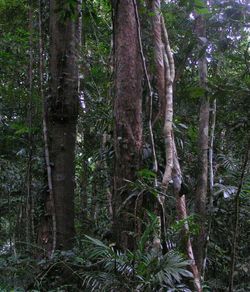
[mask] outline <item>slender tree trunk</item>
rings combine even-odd
[[[160,116],[164,118],[165,112],[166,103],[165,94],[165,81],[166,83],[165,77],[164,54],[164,48],[162,36],[163,30],[162,32],[162,27],[161,4],[161,0],[153,0],[151,5],[153,14],[152,21],[153,32],[154,50],[155,70],[155,74],[156,84],[159,100],[159,109],[158,113],[156,117]]]
[[[89,179],[88,172],[88,163],[86,159],[83,159],[82,164],[82,172],[80,181],[81,187],[81,198],[80,202],[81,206],[81,211],[82,219],[85,220],[88,218],[88,189],[87,191],[88,185],[88,177]]]
[[[175,68],[173,56],[169,42],[168,35],[163,16],[161,14],[161,0],[155,0],[151,2],[151,7],[154,17],[153,15],[152,21],[154,45],[154,57],[156,69],[156,85],[159,98],[159,110],[154,120],[153,125],[158,118],[163,116],[164,122],[163,134],[165,143],[165,152],[166,158],[164,174],[162,180],[162,186],[166,193],[171,177],[173,165],[173,139],[172,132],[173,110],[173,84],[175,73]],[[165,197],[159,194],[158,199],[158,204],[160,208],[161,228],[161,237],[163,252],[164,255],[167,251],[166,239],[165,204]],[[152,132],[152,125],[151,130]]]
[[[107,205],[108,214],[109,214],[111,220],[113,219],[113,215],[112,200],[112,194],[109,186],[110,184],[110,178],[108,170],[108,165],[107,160],[108,158],[106,152],[106,145],[109,139],[109,135],[106,133],[104,133],[102,137],[102,145],[101,147],[103,168],[105,179],[106,191]]]
[[[142,66],[139,49],[139,45],[136,18],[136,13],[134,8],[133,1],[126,0],[120,1],[113,1],[114,17],[114,43],[115,65],[115,100],[114,104],[115,120],[115,131],[114,135],[115,157],[114,190],[113,198],[114,226],[113,224],[114,234],[119,247],[133,249],[135,246],[134,236],[130,235],[134,232],[134,219],[129,215],[134,213],[135,203],[134,198],[128,200],[124,207],[118,211],[121,205],[131,194],[128,188],[128,181],[135,181],[136,177],[136,172],[139,168],[141,163],[142,143]]]
[[[200,229],[198,236],[196,236],[194,244],[194,250],[197,266],[200,274],[202,273],[203,261],[204,257],[204,253],[206,238],[206,202],[207,198],[208,176],[208,140],[209,118],[209,103],[206,91],[207,85],[207,64],[206,57],[204,52],[198,61],[200,80],[200,85],[204,90],[204,94],[201,98],[201,102],[199,116],[199,123],[198,146],[198,178],[195,201],[195,210],[198,218]],[[203,40],[206,38],[206,34],[205,21],[203,16],[197,16],[196,21],[196,32],[198,37],[201,44],[199,47],[200,51],[204,50],[204,44]]]
[[[240,226],[239,227],[240,213],[240,196],[242,189],[246,172],[247,167],[249,159],[250,147],[250,139],[247,144],[245,155],[242,167],[240,179],[237,192],[235,198],[235,214],[234,212],[235,220],[233,230],[233,238],[231,254],[231,265],[230,269],[229,288],[229,292],[233,292],[234,290],[234,275],[236,259],[237,249],[237,243]]]
[[[174,191],[176,199],[176,207],[178,215],[178,220],[185,220],[183,231],[183,236],[185,243],[186,250],[189,261],[190,259],[190,264],[191,270],[193,274],[194,280],[194,284],[195,290],[199,292],[202,291],[200,277],[194,256],[193,249],[191,241],[189,234],[189,225],[187,221],[187,214],[186,201],[185,194],[182,194],[181,191],[182,179],[182,175],[175,144],[175,141],[174,144],[174,160],[173,165],[174,163],[172,175]]]
[[[212,212],[213,207],[214,185],[214,167],[213,163],[214,153],[214,145],[215,133],[216,113],[216,99],[214,99],[213,104],[213,109],[211,115],[211,128],[210,132],[209,151],[209,208],[208,229],[206,239],[204,255],[203,268],[203,279],[205,279],[205,274],[207,259],[208,248],[212,226],[213,217]]]
[[[176,206],[179,219],[186,220],[187,218],[185,195],[180,195],[180,191],[182,182],[182,176],[177,154],[173,133],[172,120],[173,122],[173,84],[175,77],[175,68],[174,59],[172,54],[167,31],[163,18],[160,14],[161,2],[160,0],[154,0],[152,3],[152,9],[154,13],[153,22],[153,32],[155,47],[155,59],[157,84],[157,90],[160,97],[162,109],[159,112],[159,118],[163,113],[165,117],[164,122],[164,135],[166,147],[166,165],[162,183],[164,188],[168,188],[169,182],[172,178],[174,186],[174,190],[177,202]],[[191,262],[191,269],[194,276],[194,286],[197,291],[201,291],[201,285],[198,270],[194,258],[191,241],[188,235],[189,231],[188,223],[186,221],[184,228],[184,236],[189,238],[186,241],[186,249],[188,257]]]
[[[53,255],[56,247],[56,227],[55,206],[54,201],[52,179],[52,175],[50,159],[49,152],[48,137],[47,116],[45,103],[44,90],[44,82],[43,78],[44,72],[44,41],[42,21],[43,9],[41,4],[41,0],[38,0],[38,5],[39,9],[38,13],[39,37],[39,89],[43,108],[42,112],[43,130],[44,145],[45,159],[46,171],[48,187],[48,193],[45,194],[46,198],[45,200],[46,202],[45,214],[41,221],[39,225],[38,236],[38,243],[48,254]]]
[[[175,74],[175,68],[173,55],[171,49],[169,42],[167,30],[164,21],[163,16],[162,18],[163,40],[165,45],[164,50],[165,77],[165,107],[164,114],[165,112],[164,123],[164,127],[163,131],[165,143],[166,159],[166,164],[162,182],[163,187],[167,189],[172,176],[173,162],[174,153],[173,132],[173,85]]]
[[[80,29],[81,19],[80,14],[81,1],[76,2],[72,15],[68,15],[64,9],[62,1],[56,0],[50,0],[50,57],[49,70],[50,74],[49,93],[46,104],[48,139],[51,172],[53,191],[53,195],[56,223],[56,249],[71,249],[73,245],[74,234],[74,167],[76,132],[76,128],[79,102],[78,98],[79,88],[78,68],[80,39]]]
[[[32,169],[33,147],[32,125],[33,111],[33,104],[32,100],[33,90],[33,24],[32,26],[33,18],[33,12],[32,1],[29,1],[29,11],[28,15],[29,19],[29,34],[30,32],[29,41],[29,68],[28,72],[29,72],[28,76],[29,80],[29,102],[27,118],[28,122],[28,130],[29,128],[28,137],[28,150],[27,173],[27,188],[26,209],[26,243],[29,248],[30,241],[34,239],[34,201],[32,195]]]

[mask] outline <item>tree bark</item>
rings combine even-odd
[[[214,146],[215,134],[216,114],[216,99],[214,99],[213,104],[213,109],[211,113],[211,127],[209,141],[209,208],[208,213],[209,211],[208,217],[209,215],[208,222],[208,228],[206,238],[204,255],[203,268],[203,274],[202,276],[204,281],[205,277],[205,273],[207,261],[208,249],[210,239],[210,235],[212,230],[213,212],[213,206],[214,186],[214,166],[213,162],[214,158]]]
[[[48,188],[47,192],[44,192],[45,202],[45,206],[49,204],[51,208],[45,208],[45,213],[41,220],[38,228],[37,237],[37,242],[40,247],[44,250],[44,256],[48,255],[53,255],[55,249],[56,241],[56,226],[55,213],[53,192],[52,183],[51,168],[49,156],[48,136],[47,125],[46,112],[44,94],[44,62],[44,38],[42,21],[43,9],[42,5],[41,0],[38,0],[38,14],[39,46],[39,91],[42,103],[42,111],[43,131],[45,162],[46,167],[45,178],[44,176],[46,182],[47,180]]]
[[[165,45],[163,54],[164,58],[165,72],[165,100],[164,121],[164,125],[163,132],[165,144],[166,160],[165,170],[163,176],[162,183],[163,187],[167,190],[171,178],[173,166],[174,149],[173,138],[173,85],[175,74],[175,67],[173,55],[171,49],[169,42],[167,30],[164,22],[164,18],[162,16],[162,20],[163,40]]]
[[[189,225],[187,219],[187,214],[186,201],[185,194],[181,193],[182,177],[182,175],[176,148],[175,141],[174,142],[174,157],[172,177],[173,181],[173,186],[176,199],[176,207],[178,216],[178,220],[185,220],[184,226],[183,229],[183,238],[185,242],[185,245],[187,256],[190,261],[190,268],[193,274],[194,280],[194,286],[195,290],[199,292],[202,291],[201,280],[200,282],[200,277],[194,256],[193,249],[189,233]]]
[[[231,251],[230,275],[229,282],[229,287],[228,292],[233,292],[234,290],[234,274],[236,261],[237,251],[237,245],[238,237],[240,229],[240,196],[244,182],[244,180],[246,173],[248,163],[249,159],[250,147],[250,139],[248,139],[248,142],[246,146],[246,151],[243,164],[242,167],[240,179],[237,191],[235,198],[235,205],[234,216],[235,216],[234,220],[233,233],[233,237]]]
[[[29,86],[29,101],[27,117],[28,127],[29,131],[28,132],[28,150],[27,173],[27,187],[26,210],[26,241],[27,246],[28,250],[30,247],[29,245],[34,238],[34,211],[33,204],[34,200],[32,192],[32,170],[33,148],[32,122],[33,114],[33,104],[32,100],[33,94],[33,27],[32,23],[33,19],[32,6],[32,1],[29,1],[29,10],[28,14],[29,22],[29,34],[30,32],[29,40],[29,67],[28,72],[29,82],[28,80]]]
[[[207,198],[208,176],[208,140],[209,118],[209,102],[206,91],[207,87],[207,62],[206,57],[204,52],[198,61],[200,83],[200,87],[204,89],[204,94],[201,98],[201,102],[199,116],[199,122],[198,145],[198,171],[197,186],[195,200],[195,210],[198,217],[200,229],[199,233],[196,237],[194,243],[194,251],[197,265],[200,275],[202,271],[204,255],[204,251],[206,240],[206,202]],[[198,39],[200,43],[199,47],[200,51],[204,50],[204,43],[203,41],[206,37],[206,30],[204,17],[200,15],[196,17],[196,32]]]
[[[49,94],[46,104],[46,112],[48,131],[48,144],[49,148],[51,172],[56,225],[56,249],[71,249],[73,244],[74,234],[74,166],[76,132],[76,128],[78,111],[78,86],[78,67],[79,57],[81,14],[80,12],[81,0],[75,3],[74,11],[67,15],[62,1],[56,0],[50,1],[50,58],[49,69],[50,73],[49,88]],[[46,209],[50,208],[49,201]]]
[[[137,26],[136,19],[136,13],[134,8],[133,1],[126,0],[120,1],[113,1],[114,17],[114,44],[115,66],[115,99],[114,104],[115,126],[114,138],[115,154],[115,162],[114,185],[113,201],[114,223],[113,228],[118,246],[131,249],[135,248],[135,242],[133,234],[134,230],[134,220],[131,214],[133,214],[135,206],[135,198],[130,198],[122,209],[118,210],[121,205],[131,194],[129,190],[127,181],[135,181],[136,177],[136,172],[139,168],[141,163],[142,143],[142,65],[140,56]]]
[[[161,0],[153,0],[151,5],[153,14],[152,21],[153,34],[154,48],[155,73],[155,75],[157,91],[159,99],[159,110],[156,119],[160,116],[164,119],[166,103],[165,94],[165,82],[166,82],[165,78],[164,53],[164,47],[162,37],[162,17],[160,9],[161,9]]]
[[[161,101],[161,109],[158,115],[160,118],[164,113],[164,133],[166,153],[166,163],[165,170],[162,182],[163,187],[167,190],[168,188],[169,182],[172,178],[173,182],[174,191],[176,198],[176,206],[179,220],[187,220],[187,214],[185,196],[180,194],[180,192],[182,181],[182,176],[176,149],[173,132],[173,85],[175,78],[175,67],[174,60],[169,41],[166,27],[162,16],[160,15],[161,1],[157,0],[152,0],[152,9],[154,13],[153,22],[153,34],[155,46],[154,48],[157,84],[156,84],[158,93]],[[184,237],[187,238],[185,244],[187,255],[191,263],[191,269],[194,276],[194,286],[197,291],[201,291],[201,285],[198,270],[194,259],[193,250],[189,234],[189,227],[186,221],[184,228]],[[162,206],[164,211],[164,198],[162,198]],[[164,241],[163,244],[162,242],[164,253]]]

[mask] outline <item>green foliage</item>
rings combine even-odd
[[[139,241],[139,248],[133,251],[118,251],[113,244],[108,245],[98,239],[87,236],[78,248],[73,251],[56,251],[53,258],[48,259],[36,260],[27,253],[20,255],[15,255],[7,253],[3,254],[0,261],[0,271],[1,289],[19,289],[23,290],[32,289],[32,291],[56,291],[67,287],[73,291],[80,288],[89,291],[109,291],[112,289],[127,289],[130,291],[157,291],[161,287],[175,291],[191,291],[181,283],[182,279],[192,279],[192,275],[187,269],[189,262],[185,260],[175,251],[170,251],[166,254],[162,256],[160,251],[155,249],[151,242],[151,236],[154,232],[155,222],[153,222],[147,229]],[[33,248],[39,255],[40,251],[38,246],[33,246]]]
[[[220,161],[223,171],[221,169],[220,173],[223,174],[223,182],[215,184],[215,188],[213,196],[214,202],[212,211],[213,221],[213,226],[209,248],[209,269],[213,270],[220,271],[220,277],[211,277],[208,282],[211,288],[223,289],[224,285],[227,281],[231,263],[231,255],[233,232],[233,228],[235,220],[235,196],[238,188],[241,172],[242,157],[240,155],[238,158],[224,155],[220,155],[218,160]],[[249,284],[249,264],[248,266],[249,258],[250,257],[246,256],[248,247],[249,227],[249,213],[250,199],[249,172],[247,172],[240,196],[240,201],[239,218],[240,222],[239,229],[239,238],[240,248],[237,248],[237,263],[235,269],[235,287],[236,291],[247,291]],[[220,234],[225,234],[225,236],[221,238]]]
[[[163,256],[152,245],[159,232],[158,218],[147,212],[147,222],[143,222],[144,232],[138,240],[137,249],[133,251],[117,251],[113,243],[100,241],[105,230],[109,230],[112,220],[108,210],[108,196],[112,191],[114,160],[113,129],[113,106],[114,100],[113,83],[112,12],[110,0],[83,0],[83,45],[81,53],[80,72],[81,108],[78,121],[76,160],[76,182],[75,211],[78,246],[71,252],[56,252],[52,259],[37,259],[44,253],[25,239],[27,196],[27,177],[29,156],[32,151],[32,172],[31,194],[35,204],[34,213],[35,232],[38,232],[44,207],[44,199],[47,193],[42,134],[42,103],[39,91],[38,2],[32,2],[32,33],[29,29],[28,17],[29,9],[28,0],[0,0],[0,175],[0,291],[83,291],[94,291],[126,288],[130,291],[158,291],[162,288],[168,291],[188,291],[184,284],[192,281],[187,270],[189,263],[182,258],[178,252],[180,241],[179,233],[188,221],[191,239],[199,231],[196,223],[199,219],[194,214],[194,196],[197,183],[197,162],[198,110],[200,96],[207,94],[210,100],[216,98],[218,106],[216,121],[214,154],[215,186],[213,195],[211,240],[208,247],[208,261],[205,278],[208,291],[225,291],[228,283],[231,257],[234,217],[234,200],[239,180],[242,157],[249,134],[250,91],[249,64],[249,22],[247,1],[215,0],[209,8],[206,1],[196,0],[162,1],[162,14],[165,19],[175,60],[177,77],[174,93],[174,130],[184,181],[187,186],[187,207],[190,214],[186,220],[176,221],[175,199],[171,187],[166,195],[167,235],[175,248]],[[249,291],[249,280],[250,181],[248,169],[240,197],[240,226],[235,273],[235,291]],[[154,181],[163,175],[165,163],[164,142],[162,138],[162,125],[159,121],[154,128],[154,132],[159,171],[156,175],[152,170],[151,155],[137,173],[137,182],[127,183],[134,199],[139,192],[155,197],[163,190],[154,187]],[[153,47],[151,29],[152,12],[140,1],[140,10],[143,45],[154,93],[153,116],[157,107],[158,98],[155,88],[156,82],[152,73]],[[45,64],[44,81],[46,96],[48,84],[48,1],[42,1],[42,26]],[[194,12],[205,17],[207,24],[207,51],[199,51],[197,38],[194,32]],[[197,59],[205,53],[208,59],[208,82],[206,92],[199,86]],[[76,0],[61,1],[60,17],[63,22],[75,17]],[[29,54],[32,50],[33,56],[33,86],[31,95],[29,88]],[[144,113],[144,142],[149,143],[147,114]],[[32,125],[27,121],[32,108]],[[30,48],[30,36],[34,42]],[[103,143],[104,134],[108,140]],[[86,240],[81,240],[86,232]],[[30,148],[30,135],[33,139]]]
[[[175,222],[175,223],[171,225],[171,229],[175,232],[173,233],[181,232],[186,224],[188,224],[189,228],[189,236],[193,236],[199,234],[200,228],[199,224],[197,223],[199,219],[200,218],[195,218],[197,217],[193,215],[189,215],[186,219],[179,220]]]
[[[163,256],[156,252],[153,248],[145,249],[148,242],[145,241],[145,238],[149,239],[148,234],[149,230],[146,230],[139,243],[139,248],[133,252],[129,251],[121,252],[122,251],[117,251],[113,245],[108,246],[97,240],[87,236],[87,242],[89,258],[97,264],[98,264],[98,271],[93,271],[85,272],[81,275],[84,277],[84,284],[92,291],[110,291],[110,289],[126,289],[130,291],[158,291],[159,287],[166,288],[178,288],[178,285],[183,277],[192,277],[191,273],[186,268],[189,263],[183,259],[178,253],[171,251]]]
[[[143,169],[137,172],[138,176],[145,179],[150,179],[148,180],[155,178],[156,176],[156,174],[152,171],[148,169]]]
[[[196,99],[196,100],[200,98],[202,96],[204,96],[205,92],[206,92],[204,88],[198,87],[191,87],[187,89],[187,93],[190,95],[190,98]]]

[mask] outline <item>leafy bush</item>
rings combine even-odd
[[[153,250],[144,252],[137,250],[133,252],[129,251],[123,252],[116,251],[113,246],[108,246],[98,240],[87,236],[87,241],[89,244],[89,259],[98,264],[98,270],[88,271],[83,272],[82,275],[84,278],[84,285],[92,291],[110,291],[110,289],[117,289],[117,291],[159,291],[160,288],[178,288],[178,284],[180,284],[183,277],[192,277],[191,273],[187,270],[188,262],[183,259],[177,252],[171,251],[164,255],[160,255]]]
[[[162,291],[191,291],[182,283],[184,279],[188,281],[192,280],[192,275],[187,269],[189,262],[183,259],[178,252],[171,250],[164,255],[162,255],[159,242],[155,239],[151,244],[154,233],[157,217],[152,223],[148,225],[138,242],[138,248],[132,252],[128,250],[124,251],[117,250],[114,244],[107,244],[97,239],[87,236],[83,243],[82,247],[72,251],[56,251],[53,258],[35,260],[27,254],[22,256],[17,256],[5,254],[3,258],[0,262],[0,278],[3,291],[14,289],[18,289],[22,291],[60,291],[96,291]]]

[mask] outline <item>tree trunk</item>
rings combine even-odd
[[[157,117],[160,116],[164,119],[166,103],[165,94],[165,76],[164,55],[163,57],[164,51],[164,47],[162,37],[162,27],[161,4],[161,0],[153,0],[151,4],[153,14],[152,21],[153,32],[154,50],[155,71],[155,75],[157,91],[159,99],[159,109]]]
[[[197,265],[200,275],[202,270],[204,254],[204,250],[206,241],[206,230],[205,226],[206,222],[206,203],[207,197],[208,175],[208,140],[209,118],[209,103],[206,91],[207,85],[207,64],[206,57],[204,52],[198,61],[200,80],[200,85],[204,90],[204,94],[201,98],[201,102],[199,116],[199,123],[198,146],[198,178],[195,201],[195,211],[199,218],[198,218],[200,229],[198,236],[195,239],[194,252]],[[205,51],[204,42],[206,38],[206,34],[205,21],[202,16],[197,16],[196,21],[196,32],[199,39],[200,45],[199,44],[200,51]]]
[[[166,164],[162,184],[166,191],[171,178],[173,181],[173,185],[177,203],[176,206],[179,220],[187,220],[187,215],[185,195],[181,195],[180,192],[182,181],[182,176],[176,149],[173,132],[173,85],[175,77],[175,67],[174,60],[169,41],[167,29],[165,25],[163,17],[160,15],[161,1],[157,0],[152,0],[152,9],[154,13],[153,22],[153,34],[155,46],[154,48],[155,58],[157,86],[157,90],[160,97],[162,109],[157,116],[161,117],[163,112],[165,118],[164,123],[164,133],[166,153]],[[201,285],[198,270],[194,258],[192,245],[189,236],[189,227],[186,221],[184,228],[184,238],[188,238],[185,243],[187,255],[191,263],[191,268],[194,278],[194,286],[196,291],[201,291]],[[164,253],[165,239],[163,235],[163,240],[162,244]],[[164,211],[164,206],[162,202],[163,209]]]
[[[131,235],[134,231],[134,219],[130,217],[129,213],[133,214],[135,206],[135,198],[129,199],[123,208],[118,209],[121,205],[132,193],[128,190],[128,181],[135,181],[136,177],[136,171],[140,168],[142,148],[142,66],[139,47],[138,35],[136,17],[136,12],[132,1],[127,0],[121,1],[113,1],[113,5],[115,21],[114,33],[115,75],[115,100],[114,104],[115,120],[115,131],[114,135],[115,157],[114,192],[113,201],[114,223],[113,230],[119,247],[133,249],[135,245],[134,237]]]
[[[194,257],[193,249],[189,233],[189,225],[187,219],[188,219],[187,215],[186,200],[185,196],[186,195],[181,192],[182,180],[182,175],[176,148],[175,141],[174,142],[174,157],[172,177],[173,181],[173,186],[176,199],[176,207],[178,216],[178,220],[185,220],[185,222],[183,228],[183,238],[188,259],[190,260],[190,268],[193,274],[194,280],[194,286],[195,290],[199,292],[202,291],[201,280],[200,282],[200,277],[196,263]]]
[[[230,275],[229,282],[229,287],[228,292],[233,292],[234,290],[234,277],[235,267],[237,258],[237,252],[238,238],[240,230],[240,195],[244,184],[244,180],[246,173],[248,163],[249,159],[250,147],[250,139],[248,139],[248,142],[246,147],[246,151],[243,164],[242,167],[240,179],[237,191],[235,198],[234,222],[233,231],[233,235],[231,251]]]
[[[56,224],[56,249],[71,249],[74,237],[74,159],[75,153],[76,127],[78,111],[78,86],[78,70],[80,35],[80,25],[81,21],[80,12],[80,0],[75,5],[74,10],[70,13],[65,10],[62,1],[56,0],[50,1],[50,60],[49,67],[50,73],[49,90],[49,94],[46,105],[46,114],[48,130],[48,141],[52,179],[53,195]],[[50,208],[49,201],[46,209]]]
[[[214,99],[213,104],[213,109],[211,113],[211,125],[209,141],[209,193],[209,198],[208,217],[209,215],[208,222],[208,226],[206,238],[205,249],[204,254],[203,269],[203,273],[202,277],[204,281],[205,279],[205,275],[207,260],[208,252],[208,248],[210,239],[210,235],[212,230],[213,212],[213,207],[214,187],[214,167],[213,163],[214,157],[214,145],[215,133],[216,113],[216,99]]]
[[[32,1],[29,1],[29,11],[28,15],[29,21],[29,34],[30,32],[29,41],[29,67],[28,72],[29,82],[28,80],[29,86],[29,101],[27,117],[28,127],[28,150],[27,173],[27,187],[26,210],[26,240],[27,248],[30,249],[31,238],[33,242],[34,236],[34,220],[33,203],[34,201],[32,195],[32,171],[33,149],[33,141],[32,128],[33,108],[33,104],[32,100],[33,96],[33,26],[32,22],[33,20],[32,5]]]

